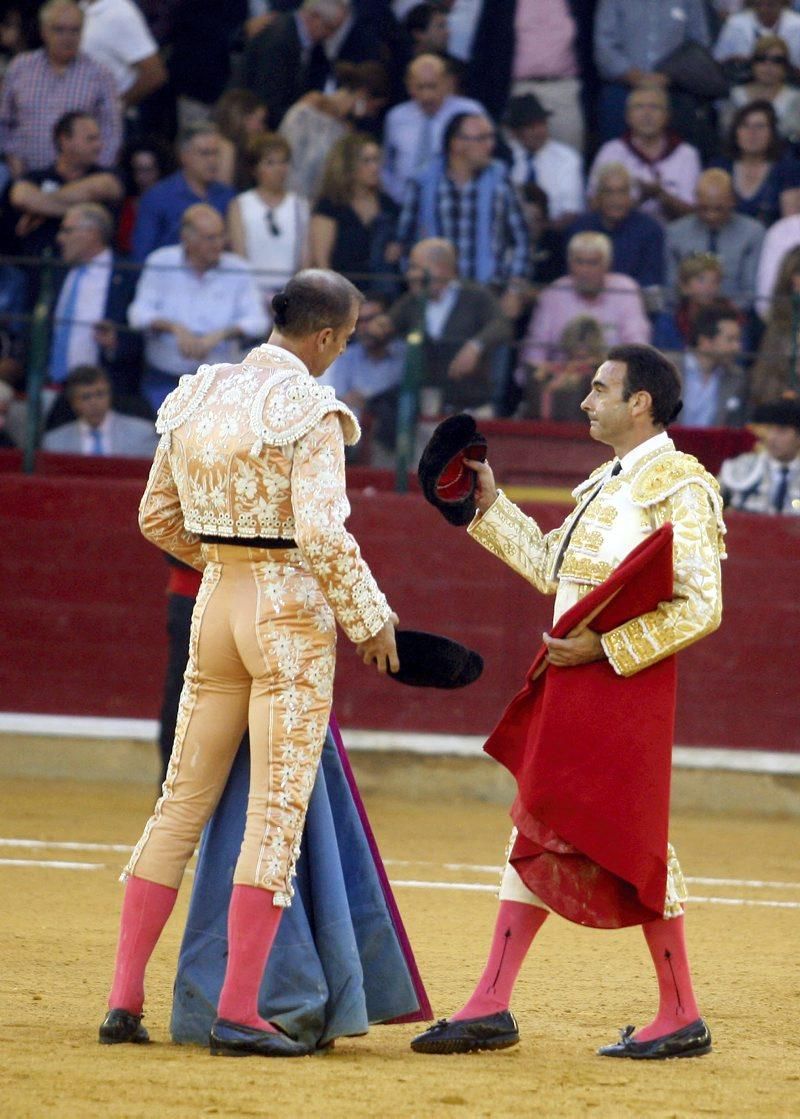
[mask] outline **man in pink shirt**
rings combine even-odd
[[[621,138],[608,141],[600,148],[590,171],[588,193],[594,195],[599,168],[611,162],[621,162],[628,168],[638,185],[640,209],[665,224],[692,211],[696,184],[701,172],[700,153],[669,127],[669,106],[666,92],[652,85],[633,89],[626,103],[626,117],[628,129]]]
[[[651,335],[651,326],[645,313],[641,289],[633,278],[609,271],[612,255],[611,240],[603,233],[583,232],[571,237],[567,248],[568,274],[557,280],[543,291],[532,317],[521,351],[521,365],[517,371],[517,382],[525,385],[541,363],[561,360],[566,356],[561,350],[561,340],[566,326],[577,318],[587,316],[599,323],[607,348],[623,343],[649,343]]]

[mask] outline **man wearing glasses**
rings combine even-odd
[[[52,139],[54,124],[68,112],[81,111],[93,117],[101,129],[101,146],[98,163],[105,167],[114,166],[121,139],[121,116],[114,79],[110,71],[79,50],[84,17],[80,7],[71,0],[50,0],[40,9],[39,22],[44,47],[23,53],[13,60],[5,76],[0,97],[0,150],[4,151],[12,177],[17,178],[26,171],[38,170],[52,164],[57,156]]]
[[[503,291],[514,281],[524,280],[530,276],[530,246],[528,230],[514,188],[510,183],[504,165],[493,157],[495,142],[494,126],[487,116],[475,113],[461,113],[452,119],[445,130],[442,156],[434,159],[408,183],[398,226],[398,240],[406,254],[417,241],[432,237],[446,238],[455,245],[458,258],[458,270],[461,277],[493,286],[498,291]]]

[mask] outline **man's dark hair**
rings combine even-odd
[[[721,322],[734,321],[738,324],[740,320],[737,310],[731,305],[718,304],[702,308],[690,322],[689,333],[689,343],[691,347],[696,347],[701,338],[707,338],[712,339],[716,337]]]
[[[89,119],[96,123],[95,118],[92,114],[85,111],[76,110],[65,113],[58,119],[53,127],[52,135],[54,147],[58,150],[62,139],[71,137],[76,122],[81,119]]]
[[[520,193],[523,201],[538,206],[542,212],[545,219],[549,218],[550,211],[549,202],[549,198],[545,191],[537,183],[527,182],[521,186]]]
[[[681,410],[681,380],[675,364],[652,346],[640,344],[623,344],[611,348],[607,354],[607,360],[624,363],[626,368],[623,390],[623,400],[629,399],[632,394],[638,391],[648,392],[651,397],[651,415],[654,424],[665,427],[675,419]]]
[[[82,364],[74,367],[69,373],[64,382],[64,390],[68,395],[77,388],[93,385],[101,381],[110,385],[109,377],[101,367],[88,364]]]
[[[434,15],[444,10],[442,3],[428,2],[415,4],[408,12],[402,22],[406,31],[411,35],[415,32],[426,32]]]
[[[360,305],[363,300],[361,292],[348,280],[338,273],[323,269],[306,269],[296,274],[288,283],[282,292],[277,293],[272,300],[274,322],[278,330],[290,337],[298,338],[307,336],[329,327],[337,331],[347,322],[355,305]]]
[[[448,123],[443,132],[442,149],[446,156],[449,156],[452,142],[458,135],[465,120],[477,116],[483,115],[475,111],[470,112],[463,112],[455,114]]]

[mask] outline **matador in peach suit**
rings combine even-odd
[[[241,364],[201,366],[196,375],[183,377],[160,409],[156,425],[161,437],[140,508],[140,528],[148,540],[204,574],[192,617],[189,654],[173,746],[162,793],[122,875],[127,880],[110,1011],[100,1030],[100,1042],[147,1041],[141,1022],[144,969],[175,900],[187,862],[224,789],[244,731],[250,732],[250,784],[243,841],[233,875],[227,972],[211,1037],[211,1053],[301,1056],[307,1049],[283,1035],[257,1011],[258,988],[282,910],[291,904],[294,872],[307,808],[331,713],[337,624],[379,669],[396,668],[393,614],[345,524],[350,511],[345,489],[344,446],[359,439],[358,423],[349,409],[315,379],[342,349],[354,328],[360,297],[354,286],[334,273],[312,270],[297,275],[274,299],[275,327],[270,341],[252,350]]]

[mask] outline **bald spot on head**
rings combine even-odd
[[[704,172],[698,180],[696,189],[697,215],[711,229],[718,230],[728,222],[734,209],[736,200],[730,175],[722,169],[711,169]]]
[[[437,56],[424,54],[413,60],[406,71],[406,82],[408,93],[426,114],[433,115],[441,106],[448,95],[452,92],[450,76],[443,60]]]

